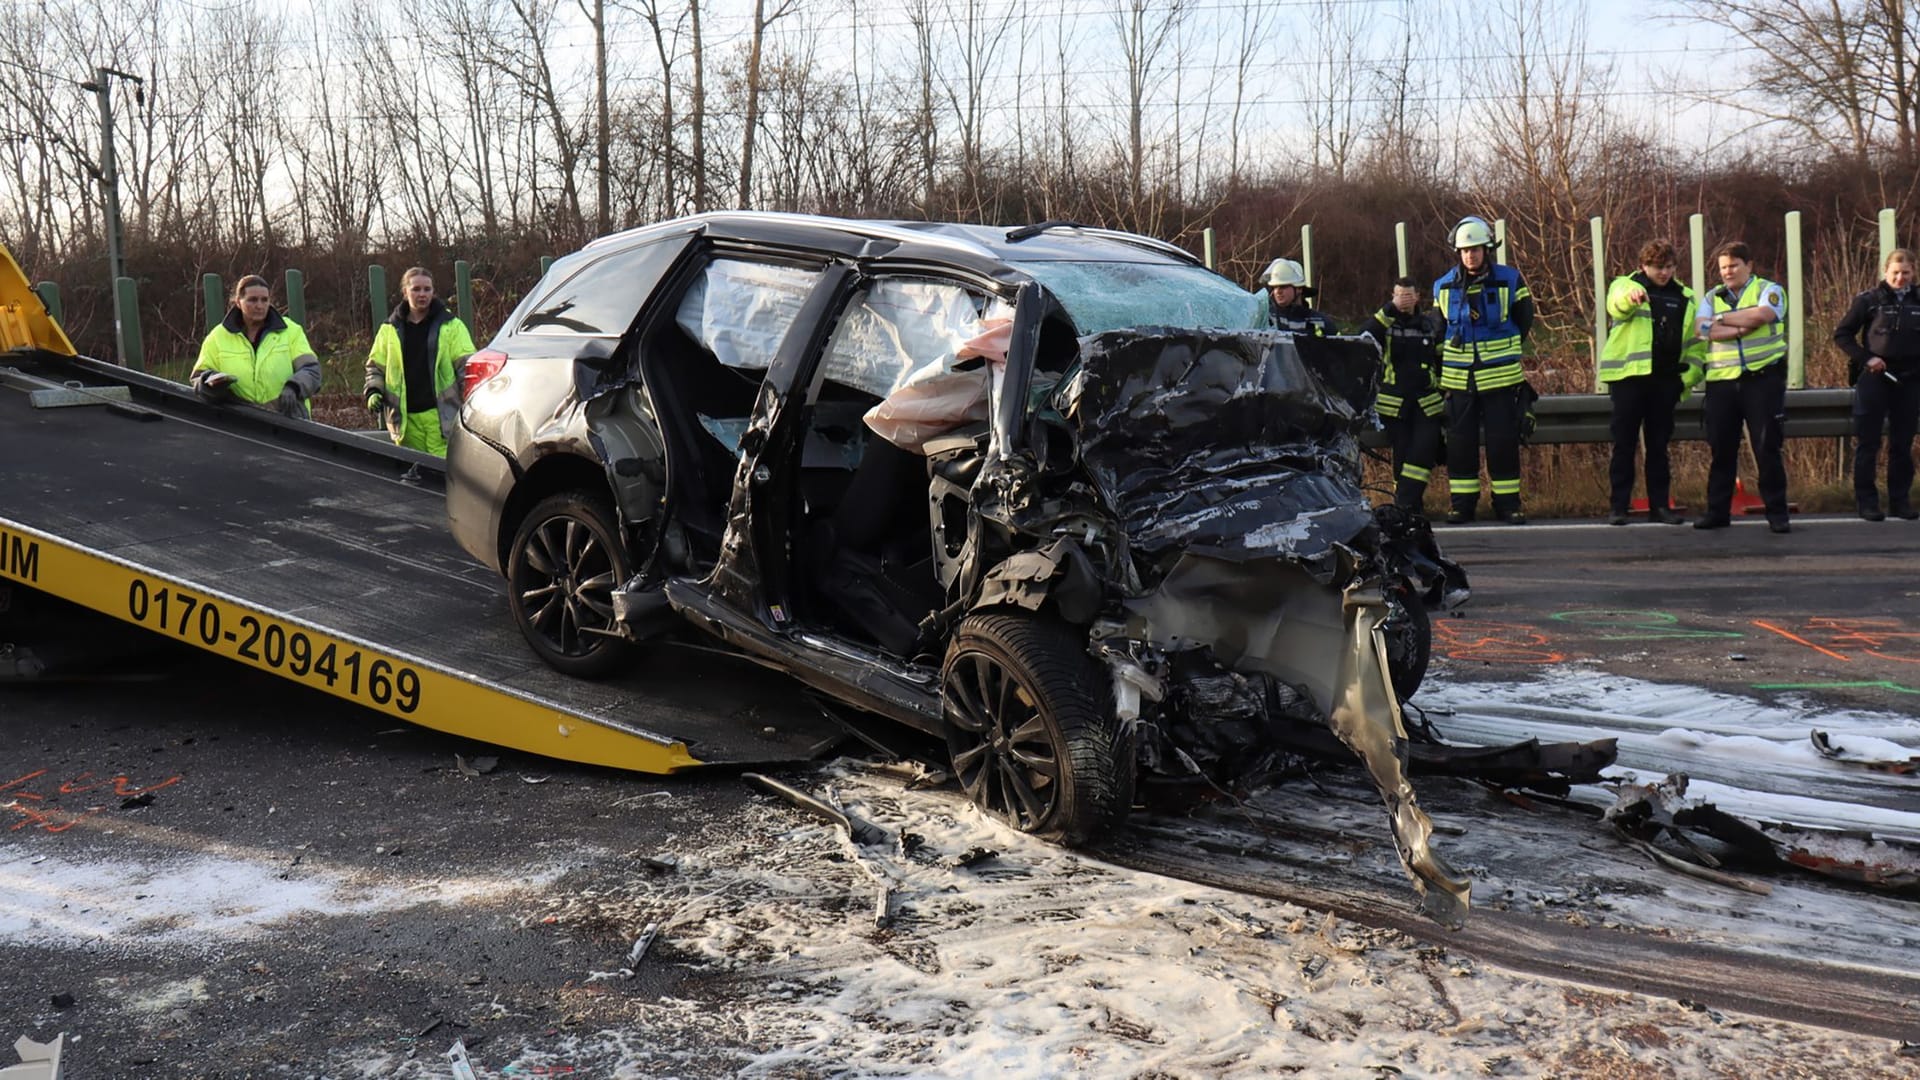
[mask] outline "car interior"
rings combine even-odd
[[[908,660],[930,646],[919,627],[927,616],[944,606],[966,535],[968,493],[988,440],[985,361],[957,359],[955,346],[980,330],[985,311],[1011,315],[1004,303],[951,284],[912,280],[894,288],[879,278],[850,300],[801,403],[798,461],[787,462],[795,519],[788,524],[792,618]],[[686,289],[675,313],[644,326],[636,343],[644,379],[656,404],[669,458],[672,513],[688,537],[693,573],[705,573],[717,562],[740,457],[740,441],[751,420],[764,375],[797,307],[723,295],[722,289],[803,291],[805,270],[720,260]],[[976,383],[971,410],[905,426],[908,449],[878,434],[867,418],[895,389],[916,380],[951,379],[945,393]],[[1053,368],[1064,369],[1074,355],[1072,328],[1061,314],[1043,337]]]

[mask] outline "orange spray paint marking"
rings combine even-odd
[[[1761,620],[1753,620],[1753,624],[1780,635],[1809,648],[1843,662],[1851,662],[1849,657],[1820,646],[1786,630]]]

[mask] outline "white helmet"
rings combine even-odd
[[[1452,236],[1453,246],[1457,249],[1494,246],[1495,242],[1493,231],[1485,220],[1477,216],[1469,216],[1460,220],[1453,229]]]
[[[1279,257],[1269,264],[1263,276],[1265,287],[1288,286],[1302,287],[1307,285],[1303,267],[1299,262]]]

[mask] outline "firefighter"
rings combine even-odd
[[[1450,235],[1459,263],[1434,284],[1433,295],[1446,332],[1441,347],[1441,385],[1446,397],[1446,437],[1451,509],[1446,518],[1449,524],[1469,523],[1475,519],[1480,493],[1480,453],[1483,434],[1494,514],[1512,526],[1526,524],[1521,502],[1520,447],[1531,394],[1522,367],[1522,348],[1534,320],[1534,305],[1521,275],[1514,268],[1494,262],[1494,233],[1485,220],[1472,216],[1461,219]]]
[[[383,419],[395,443],[444,458],[447,451],[446,438],[459,416],[458,372],[463,361],[475,348],[467,326],[437,298],[431,272],[415,266],[401,276],[402,301],[378,329],[365,368],[364,396],[368,410]]]
[[[321,385],[323,372],[303,329],[271,306],[271,287],[264,277],[249,275],[239,279],[230,297],[230,307],[222,321],[206,335],[188,379],[199,398],[213,404],[251,403],[299,420],[311,417],[310,401]]]
[[[1598,376],[1610,396],[1612,450],[1610,473],[1612,526],[1627,524],[1635,473],[1636,452],[1644,431],[1646,454],[1645,471],[1650,521],[1663,524],[1686,524],[1671,507],[1671,471],[1668,451],[1677,404],[1703,377],[1704,344],[1694,336],[1696,297],[1691,289],[1676,279],[1676,250],[1667,240],[1652,240],[1640,247],[1638,272],[1617,278],[1608,287],[1605,306],[1611,324],[1600,354]]]
[[[1275,328],[1298,334],[1326,336],[1338,333],[1335,324],[1323,313],[1309,306],[1306,300],[1315,294],[1315,290],[1307,286],[1303,268],[1298,261],[1280,258],[1270,263],[1262,277],[1269,297],[1269,324]]]
[[[1853,479],[1859,517],[1869,521],[1883,521],[1888,514],[1907,521],[1920,518],[1910,499],[1915,467],[1912,446],[1920,420],[1920,290],[1915,289],[1916,259],[1913,251],[1903,248],[1892,251],[1884,262],[1882,283],[1858,296],[1834,332],[1834,340],[1849,356],[1849,381],[1854,386],[1853,405],[1856,439]],[[1883,425],[1890,434],[1887,465],[1888,499],[1886,512],[1881,511],[1874,479]]]
[[[1744,424],[1757,466],[1759,491],[1772,533],[1791,533],[1783,452],[1786,378],[1785,293],[1779,285],[1753,274],[1750,249],[1744,242],[1730,241],[1715,251],[1715,262],[1723,281],[1700,300],[1696,318],[1699,336],[1707,342],[1705,369],[1705,420],[1710,456],[1705,512],[1693,525],[1697,530],[1728,527],[1738,469],[1741,432]]]
[[[1433,308],[1422,306],[1418,282],[1409,276],[1395,281],[1390,300],[1379,308],[1361,331],[1375,339],[1382,349],[1382,379],[1375,405],[1390,439],[1395,504],[1412,513],[1423,514],[1425,492],[1442,443],[1445,404],[1438,385],[1438,349],[1445,325]]]

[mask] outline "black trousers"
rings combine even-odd
[[[1610,503],[1613,513],[1625,514],[1630,506],[1636,471],[1636,457],[1643,430],[1646,452],[1645,474],[1649,508],[1671,508],[1671,472],[1668,448],[1674,429],[1674,416],[1683,385],[1679,375],[1650,374],[1623,378],[1608,384],[1611,409],[1610,432],[1613,444],[1610,466]]]
[[[1408,399],[1402,407],[1402,416],[1382,419],[1390,443],[1395,481],[1395,503],[1405,509],[1419,511],[1432,471],[1436,464],[1443,435],[1443,417],[1426,415],[1415,400]]]
[[[1492,504],[1496,514],[1520,510],[1520,429],[1524,410],[1520,402],[1520,385],[1485,391],[1448,391],[1446,398],[1447,432],[1447,463],[1452,507],[1470,514],[1479,501],[1479,472],[1482,438],[1484,432],[1487,472],[1493,489]]]
[[[1777,361],[1758,372],[1732,380],[1709,380],[1705,385],[1705,426],[1711,453],[1705,510],[1708,517],[1728,518],[1738,473],[1741,433],[1744,426],[1756,461],[1759,491],[1770,523],[1788,521],[1786,476],[1783,455],[1786,377],[1784,362]]]
[[[1875,463],[1881,446],[1883,427],[1890,436],[1886,474],[1890,508],[1903,511],[1911,506],[1911,490],[1915,472],[1912,446],[1920,420],[1920,375],[1893,379],[1884,374],[1863,373],[1855,387],[1852,408],[1856,437],[1853,482],[1857,500],[1862,507],[1878,509]]]

